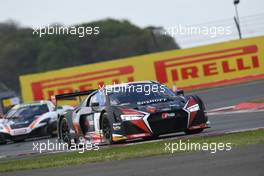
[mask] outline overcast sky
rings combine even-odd
[[[14,19],[24,26],[41,26],[56,22],[59,22],[68,25],[91,21],[109,17],[120,19],[127,19],[140,26],[156,25],[161,26],[169,26],[175,24],[197,24],[210,21],[225,19],[234,16],[234,11],[233,0],[153,0],[76,0],[0,0],[0,21],[2,22],[10,19]],[[239,12],[241,16],[246,16],[259,13],[264,13],[264,0],[241,0],[239,7]]]
[[[144,27],[151,25],[156,26],[171,26],[180,24],[185,25],[191,25],[227,19],[232,19],[235,13],[234,9],[233,0],[153,0],[76,0],[0,0],[0,23],[11,19],[17,21],[21,26],[34,27],[39,27],[54,23],[59,23],[67,25],[72,25],[85,22],[89,22],[105,18],[126,19],[139,26]],[[239,7],[239,12],[240,16],[248,16],[261,13],[264,13],[264,0],[241,0]]]

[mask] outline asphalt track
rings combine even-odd
[[[200,96],[204,101],[208,110],[234,105],[234,104],[245,101],[257,98],[264,96],[264,80],[259,81],[236,85],[221,87],[210,89],[196,91],[187,93],[187,94],[194,93]],[[226,132],[248,129],[264,127],[264,112],[257,112],[253,113],[234,114],[224,115],[215,115],[208,117],[211,122],[211,128],[204,131],[203,134],[208,134]],[[22,153],[32,153],[33,142],[46,142],[48,139],[43,139],[39,141],[29,141],[21,143],[9,144],[0,146],[0,158],[4,156],[15,156]],[[122,165],[123,169],[116,168],[116,164],[111,165],[106,163],[98,164],[98,170],[94,169],[94,176],[97,175],[97,170],[100,175],[104,175],[109,172],[99,172],[100,166],[104,167],[111,172],[108,173],[115,173],[116,175],[122,175],[129,171],[135,175],[150,175],[151,172],[146,171],[145,174],[140,172],[135,173],[136,171],[132,172],[132,170],[136,170],[141,168],[134,169],[135,164],[131,164],[131,169],[125,169],[130,168],[129,161],[123,162],[118,163]],[[155,162],[153,161],[152,169],[154,174],[155,169],[154,165],[158,166],[161,170],[156,172],[161,174],[159,175],[164,175],[162,167],[168,168],[167,169],[166,175],[168,175],[176,172],[174,165],[166,163],[163,164],[162,160],[165,160],[170,157],[163,156],[161,157],[155,157]],[[83,166],[83,170],[79,171],[75,168],[76,173],[80,172],[80,175],[86,175],[90,172],[88,168]],[[186,173],[195,171],[195,169],[188,170],[188,168],[180,164],[181,160],[179,160],[179,165],[181,165],[182,169],[187,169]],[[211,159],[207,157],[202,153],[200,154],[193,154],[196,155],[200,155],[204,156],[206,161],[200,163],[205,163]],[[26,175],[29,175],[34,173],[40,175],[40,171],[38,172],[32,171],[28,171]],[[170,137],[177,137],[182,135],[181,133],[177,134],[170,135]],[[252,161],[259,158],[254,153]],[[218,154],[223,158],[229,154]],[[145,160],[153,160],[147,158],[142,160],[142,164],[146,162]],[[235,170],[239,170],[240,166],[241,165],[237,164]],[[53,173],[52,168],[49,172],[44,172],[43,174]],[[188,160],[193,160],[188,156],[183,156]],[[119,174],[115,172],[118,170],[121,172]],[[249,153],[255,152],[250,150],[249,149]],[[225,163],[223,163],[223,168],[227,169],[224,166]],[[235,152],[234,155],[240,156]],[[211,172],[205,172],[206,175]],[[181,172],[181,175],[185,173],[186,172]],[[246,163],[246,159],[242,161]],[[64,173],[63,169],[61,169],[62,173]],[[57,176],[60,172],[56,172]],[[204,164],[204,167],[207,167],[206,164]],[[174,160],[173,158],[168,160]],[[241,161],[238,158],[237,161]],[[120,161],[116,161],[117,163]],[[182,161],[186,163],[188,162]],[[157,163],[161,163],[160,165]],[[263,162],[263,156],[262,159]]]
[[[207,110],[229,106],[244,101],[250,100],[264,96],[264,80],[253,82],[238,85],[234,85],[209,89],[185,93],[188,94],[196,94],[201,97],[204,101],[206,105]],[[225,131],[239,130],[251,128],[264,127],[264,112],[255,112],[257,113],[243,114],[222,115],[210,116],[209,119],[212,125],[212,129],[207,129],[204,133],[214,133]],[[23,154],[32,153],[33,142],[46,142],[48,139],[37,140],[18,143],[9,144],[0,146],[0,159],[6,156],[15,156]],[[54,138],[50,141],[55,141],[56,138]]]
[[[133,159],[127,160],[107,162],[102,163],[86,164],[61,168],[55,168],[41,169],[26,171],[3,173],[3,175],[12,176],[36,176],[34,175],[43,176],[51,176],[49,175],[64,176],[72,175],[81,176],[119,176],[123,175],[128,176],[138,176],[136,175],[145,176],[173,176],[177,175],[186,176],[195,175],[212,176],[210,175],[217,176],[229,175],[236,176],[262,176],[264,173],[263,161],[264,163],[264,145],[256,145],[240,148],[234,148],[230,151],[226,152],[217,152],[213,154],[206,152],[184,153],[176,155],[166,155],[153,157]]]

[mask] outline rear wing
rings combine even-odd
[[[97,90],[89,90],[87,91],[77,92],[62,94],[56,95],[51,96],[51,100],[56,107],[59,106],[59,101],[63,101],[67,102],[74,101],[76,102],[75,106],[80,103],[81,103],[82,99],[83,96],[87,97],[87,96],[96,91]],[[72,105],[74,104],[70,104],[64,103],[67,105]]]

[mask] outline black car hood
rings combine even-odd
[[[143,102],[139,102],[136,104],[123,105],[122,107],[130,108],[146,112],[149,112],[149,109],[153,108],[154,110],[155,108],[155,112],[159,112],[170,111],[181,109],[185,106],[186,102],[187,101],[183,98],[179,97],[174,97],[176,98],[166,99],[156,99]]]

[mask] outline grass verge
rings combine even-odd
[[[81,154],[77,152],[67,153],[55,154],[40,156],[35,156],[27,158],[6,161],[0,162],[0,172],[16,171],[20,170],[35,169],[40,168],[55,167],[80,164],[107,161],[118,160],[151,156],[167,154],[171,154],[169,150],[165,150],[165,143],[179,143],[179,139],[174,139],[172,140],[168,140],[146,143],[134,145],[115,147],[101,149],[97,151],[91,151],[85,152]],[[190,143],[201,143],[199,144],[208,143],[232,143],[232,148],[245,145],[254,144],[264,144],[264,130],[255,130],[257,131],[252,131],[229,134],[221,136],[203,137],[195,137],[188,139],[181,140]],[[177,154],[183,151],[177,151],[173,154]]]
[[[256,98],[258,99],[251,100],[248,102],[257,103],[264,103],[264,98]]]

